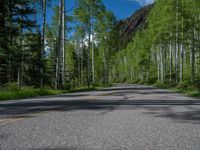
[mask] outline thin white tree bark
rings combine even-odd
[[[93,85],[95,82],[95,69],[94,56],[94,33],[93,20],[92,21],[91,25],[92,31],[92,79]]]
[[[178,82],[178,58],[179,44],[178,43],[179,35],[178,31],[179,33],[179,27],[178,26],[179,22],[178,24],[179,13],[178,15],[179,7],[179,0],[177,0],[176,3],[176,39],[175,54],[175,80],[177,84]]]
[[[61,67],[62,65],[62,86],[64,86],[65,82],[65,0],[61,0],[61,23],[62,21],[61,26],[61,48],[62,62]]]
[[[184,55],[183,48],[183,35],[184,37],[183,32],[183,17],[182,19],[182,23],[181,27],[182,25],[181,30],[181,37],[182,41],[180,45],[180,83],[184,82],[183,81],[183,53]]]
[[[88,31],[89,29],[88,34],[89,32],[88,37],[88,52],[87,56],[88,54],[87,58],[88,56],[87,60],[88,58],[87,63],[87,81],[88,87],[89,87],[91,83],[90,84],[91,80],[91,75],[90,77],[91,73],[91,71],[90,73],[91,69],[90,55],[91,47],[91,22],[92,14],[90,6],[88,6],[90,15],[89,22],[89,24]]]
[[[170,40],[170,47],[169,45],[170,49],[170,83],[172,83],[172,72],[173,62],[172,49],[172,42]]]
[[[84,57],[83,55],[84,45],[83,37],[82,35],[81,44],[81,84],[83,84],[84,80],[84,65],[83,67],[84,59],[83,61]]]

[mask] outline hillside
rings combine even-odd
[[[146,26],[147,22],[147,17],[150,11],[153,6],[154,5],[148,5],[138,10],[129,17],[128,18],[124,20],[120,20],[117,25],[119,30],[120,44],[121,45],[120,49],[123,48],[125,48],[127,44],[131,39],[134,34],[137,30]]]

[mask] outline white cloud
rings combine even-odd
[[[128,0],[130,1],[134,2],[133,1],[137,2],[141,5],[144,6],[150,4],[151,4],[155,1],[153,0]]]

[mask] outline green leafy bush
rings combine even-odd
[[[105,87],[105,86],[100,85],[98,86],[89,88],[87,87],[78,88],[69,90],[55,90],[48,87],[40,88],[35,88],[31,86],[21,87],[23,88],[18,89],[16,85],[14,84],[9,84],[11,85],[7,85],[2,89],[0,91],[0,100],[6,100],[19,99],[32,97],[41,96],[53,95],[62,94],[70,92],[88,91],[89,91]]]
[[[12,83],[8,83],[3,86],[2,90],[7,91],[18,91],[19,89],[19,88],[16,82]]]
[[[7,87],[0,91],[0,100],[5,100],[16,99],[32,97],[39,96],[51,95],[60,94],[66,93],[68,91],[60,90],[54,90],[47,88],[39,88],[39,89],[32,87],[23,87],[20,89],[16,89],[11,86],[10,85],[8,89],[8,85]]]

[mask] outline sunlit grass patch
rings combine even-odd
[[[22,88],[18,90],[12,91],[14,90],[1,90],[0,93],[0,100],[6,100],[17,99],[24,98],[33,97],[40,96],[53,95],[66,93],[69,91],[60,90],[56,90],[41,88],[37,89],[32,87],[25,87],[23,88]]]
[[[89,87],[85,86],[77,88],[75,88],[67,90],[55,90],[48,87],[38,88],[37,88],[30,86],[26,86],[19,89],[17,85],[18,84],[13,83],[5,85],[3,88],[0,89],[0,100],[10,100],[26,98],[41,96],[55,95],[68,93],[73,92],[80,92],[96,90],[101,89],[105,87],[108,87],[108,85],[97,85]]]

